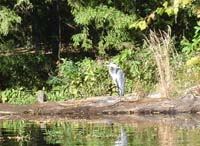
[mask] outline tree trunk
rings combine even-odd
[[[41,39],[40,24],[39,19],[40,19],[39,17],[37,8],[34,7],[33,9],[32,18],[32,35],[34,47],[36,51],[42,50],[41,49]]]
[[[50,27],[52,27],[51,31],[52,31],[51,37],[52,51],[52,55],[55,60],[59,60],[60,59],[60,55],[61,41],[61,19],[59,11],[59,0],[57,0],[52,3],[52,9],[51,14],[52,12],[52,16],[51,20],[52,19],[50,23],[52,26]]]

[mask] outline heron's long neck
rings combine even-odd
[[[115,74],[116,74],[119,69],[119,68],[110,67],[110,73]]]

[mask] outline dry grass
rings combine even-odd
[[[172,50],[171,39],[171,29],[169,26],[167,32],[159,30],[158,33],[154,31],[150,30],[150,33],[148,37],[146,37],[146,40],[149,46],[149,47],[153,53],[157,64],[159,73],[161,88],[161,95],[164,97],[170,97],[171,86],[172,82],[172,77],[170,69],[170,51]]]

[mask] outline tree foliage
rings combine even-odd
[[[74,20],[81,28],[81,32],[77,34],[76,34],[72,37],[75,46],[81,46],[82,48],[89,49],[96,49],[99,53],[100,54],[106,54],[105,49],[113,47],[118,49],[120,45],[124,42],[131,41],[131,36],[129,32],[128,31],[128,26],[130,22],[134,21],[136,18],[134,14],[130,15],[128,15],[117,9],[113,7],[109,7],[105,5],[99,5],[97,6],[89,6],[74,8],[73,10]]]
[[[0,7],[0,34],[4,36],[8,34],[10,30],[11,31],[13,29],[16,24],[21,22],[21,18],[13,11],[5,7]]]

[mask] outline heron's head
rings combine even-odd
[[[118,68],[118,67],[115,63],[111,62],[111,63],[104,65],[105,66],[116,68]]]

